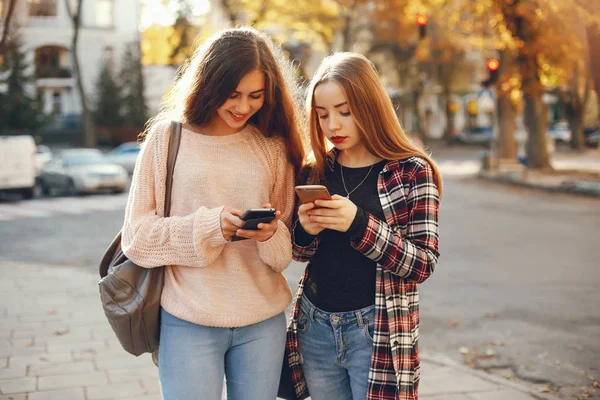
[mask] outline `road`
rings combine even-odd
[[[579,396],[593,385],[593,379],[600,380],[600,273],[597,251],[600,243],[600,201],[486,184],[469,177],[473,163],[439,160],[446,170],[454,166],[457,174],[447,173],[440,214],[440,263],[432,277],[421,286],[421,350],[431,352],[440,352],[477,368],[491,368],[494,373],[515,377],[537,385],[550,383],[562,397]],[[44,199],[27,202],[0,202],[0,255],[1,259],[71,265],[94,270],[105,249],[121,226],[126,195]],[[285,272],[293,289],[302,272],[303,265],[295,263]]]

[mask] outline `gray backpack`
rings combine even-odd
[[[144,353],[152,353],[158,349],[160,328],[160,302],[164,281],[164,267],[152,268],[144,268],[135,264],[124,255],[121,248],[121,233],[120,231],[108,248],[103,257],[99,268],[100,278],[99,285],[100,297],[105,314],[122,347],[131,354],[138,356]],[[173,173],[181,137],[181,123],[173,121],[169,143],[166,183],[164,216],[168,217],[170,212],[171,194]]]

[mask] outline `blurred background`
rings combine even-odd
[[[4,264],[0,281],[11,288],[11,263],[32,263],[47,268],[72,267],[93,273],[104,251],[121,226],[128,187],[139,150],[136,139],[148,118],[156,114],[178,68],[192,53],[197,43],[221,28],[249,24],[271,35],[297,67],[297,81],[304,86],[323,58],[334,51],[362,52],[376,65],[406,133],[436,159],[446,180],[441,207],[441,255],[439,269],[422,287],[421,351],[425,354],[438,354],[473,368],[530,386],[534,392],[572,399],[600,398],[600,265],[597,250],[600,244],[600,0],[589,0],[198,0],[0,0],[0,259]],[[18,295],[0,303],[0,317],[11,318],[29,302]],[[6,328],[7,336],[1,350],[37,344],[15,340],[15,330]],[[305,266],[295,263],[285,272],[293,291]]]

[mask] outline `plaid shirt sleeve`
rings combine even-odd
[[[352,243],[353,247],[381,265],[385,269],[407,280],[420,283],[427,279],[435,269],[438,259],[438,225],[439,193],[433,177],[433,170],[429,163],[418,158],[416,163],[411,163],[414,170],[406,174],[399,171],[394,171],[391,177],[383,182],[387,204],[383,206],[390,207],[393,214],[408,213],[406,232],[403,236],[396,228],[370,214],[366,230],[361,240],[357,243]],[[404,186],[407,197],[397,194],[402,191],[396,185]],[[402,182],[401,175],[408,175],[408,181]]]
[[[292,231],[292,256],[295,261],[304,262],[310,261],[310,260],[317,250],[319,242],[318,235],[309,245],[303,246],[298,244],[296,238],[296,227],[299,222],[296,218]]]

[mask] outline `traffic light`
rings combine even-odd
[[[499,68],[500,64],[498,60],[494,58],[491,58],[487,60],[486,65],[489,72],[489,75],[488,84],[495,84],[498,78]]]
[[[427,34],[426,30],[428,19],[427,15],[422,14],[418,14],[416,17],[416,22],[418,26],[419,30],[419,39],[421,39],[425,38]]]

